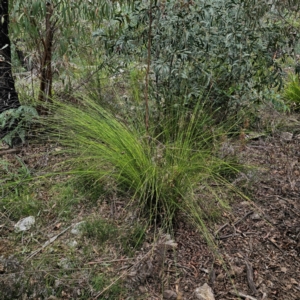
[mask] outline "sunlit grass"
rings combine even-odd
[[[219,201],[219,207],[225,207],[226,203],[222,201],[221,191],[230,186],[226,179],[226,174],[237,172],[237,168],[217,156],[217,141],[220,134],[219,129],[213,127],[211,120],[200,107],[196,108],[193,113],[179,112],[170,120],[161,122],[159,133],[153,125],[148,132],[145,131],[144,126],[140,118],[132,119],[132,124],[124,123],[95,103],[87,100],[82,106],[77,106],[59,103],[55,108],[54,121],[51,125],[54,130],[54,136],[64,147],[71,157],[63,167],[70,173],[80,176],[94,178],[94,182],[101,184],[109,183],[115,185],[117,192],[131,197],[131,203],[152,222],[159,222],[169,228],[172,226],[178,212],[183,212],[189,216],[198,223],[204,217],[199,202],[204,201],[208,194],[207,201],[211,201],[212,194],[214,201]],[[195,189],[202,187],[203,195],[195,194]]]
[[[298,76],[296,75],[290,74],[292,75],[289,75],[286,85],[284,89],[284,97],[292,109],[296,111],[299,111],[300,107],[300,80]]]

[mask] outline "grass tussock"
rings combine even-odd
[[[299,76],[292,74],[288,76],[288,78],[284,91],[284,98],[285,98],[287,102],[293,110],[298,111],[300,110],[300,81]]]
[[[228,162],[218,156],[218,140],[222,134],[220,130],[215,128],[212,122],[201,107],[197,107],[193,113],[182,112],[173,114],[172,119],[160,122],[160,131],[153,125],[147,133],[143,124],[138,117],[134,120],[124,122],[110,113],[94,102],[87,101],[84,106],[77,106],[59,103],[55,108],[54,121],[51,125],[56,139],[64,146],[70,158],[65,163],[63,168],[69,172],[94,181],[94,186],[103,185],[114,185],[118,193],[130,195],[133,205],[151,222],[158,222],[168,227],[172,227],[174,219],[178,212],[183,212],[199,225],[208,213],[201,210],[201,201],[217,201],[220,208],[226,204],[222,200],[222,190],[230,185],[226,179],[227,175],[231,175],[237,172],[236,165]]]

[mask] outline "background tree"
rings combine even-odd
[[[135,10],[122,17],[125,24],[123,32],[118,41],[114,43],[114,37],[101,29],[96,33],[101,40],[111,44],[112,53],[118,49],[128,63],[135,61],[145,64],[150,49],[151,55],[151,73],[149,102],[152,109],[152,115],[158,115],[158,120],[177,112],[178,108],[185,109],[193,109],[198,102],[205,102],[212,111],[218,110],[217,120],[221,121],[230,116],[235,116],[251,109],[256,116],[255,108],[266,99],[270,100],[272,92],[281,89],[283,81],[282,60],[291,56],[299,39],[299,32],[291,21],[299,11],[299,1],[287,1],[284,5],[278,0],[267,1],[255,0],[238,1],[232,0],[178,1],[171,0],[158,2],[144,1],[136,1]],[[281,60],[276,59],[281,56]]]
[[[129,6],[132,1],[100,1],[96,3],[95,1],[70,1],[64,0],[60,1],[56,0],[50,1],[39,0],[35,1],[31,0],[16,0],[10,8],[11,18],[11,23],[14,39],[18,39],[24,52],[31,69],[34,68],[40,81],[38,99],[43,102],[48,101],[52,96],[52,86],[55,79],[57,86],[64,87],[70,92],[71,88],[70,77],[68,71],[71,65],[76,67],[78,64],[82,64],[83,57],[88,57],[93,63],[97,62],[102,53],[101,49],[93,44],[91,37],[93,29],[99,27],[106,19],[110,19],[115,12],[121,10],[123,5]]]
[[[9,5],[8,0],[1,0],[0,3],[0,113],[12,108],[16,108],[20,106],[18,95],[15,89],[14,79],[13,79],[11,67],[11,45],[8,31],[9,23],[9,18],[8,9]]]

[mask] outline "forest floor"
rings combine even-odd
[[[201,234],[192,228],[183,215],[179,217],[172,237],[162,233],[153,241],[153,229],[146,232],[141,246],[135,250],[123,250],[124,240],[120,239],[124,232],[113,229],[106,231],[107,239],[99,240],[93,233],[93,229],[84,234],[78,234],[72,230],[74,226],[83,220],[94,218],[100,215],[119,230],[127,222],[124,230],[130,230],[130,221],[136,217],[132,214],[129,216],[125,202],[112,193],[110,197],[88,204],[83,199],[75,200],[73,192],[70,202],[55,196],[59,191],[52,190],[49,186],[58,182],[60,178],[49,179],[49,183],[35,189],[34,195],[29,193],[23,200],[34,197],[34,202],[27,205],[37,206],[36,223],[28,232],[16,233],[13,228],[18,219],[12,210],[15,206],[10,202],[2,203],[0,213],[0,299],[175,299],[180,300],[196,299],[195,289],[206,283],[210,286],[216,299],[253,299],[300,300],[300,136],[299,115],[295,124],[274,133],[250,140],[242,145],[238,143],[233,145],[241,162],[251,166],[251,171],[239,174],[234,182],[250,200],[234,195],[230,202],[231,209],[225,212],[214,222],[208,222],[208,229],[213,235],[216,248],[208,244]],[[56,165],[55,146],[25,146],[16,153],[1,154],[1,158],[20,168],[20,160],[33,172],[40,172],[45,165]],[[73,208],[68,212],[66,207],[62,207],[64,203]],[[98,223],[90,223],[96,227]],[[100,223],[106,227],[108,223]]]

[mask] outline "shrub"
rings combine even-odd
[[[26,131],[31,124],[38,118],[38,114],[35,108],[30,106],[19,106],[21,107],[10,109],[5,111],[0,114],[0,138],[11,147],[19,138],[24,144],[25,139]]]
[[[265,1],[257,0],[238,1],[232,0],[179,1],[171,0],[158,3],[154,1],[151,9],[148,1],[136,1],[134,12],[121,12],[117,19],[125,24],[124,29],[116,42],[115,31],[112,36],[104,27],[94,34],[99,36],[101,41],[109,44],[108,51],[118,52],[122,54],[122,62],[135,60],[145,63],[150,57],[151,71],[151,82],[152,100],[165,115],[169,115],[178,105],[194,109],[196,102],[210,99],[206,102],[215,109],[222,107],[222,112],[218,115],[223,117],[229,114],[234,114],[244,106],[251,105],[261,100],[265,93],[260,93],[270,88],[281,87],[281,70],[277,60],[273,59],[276,52],[288,53],[285,49],[291,38],[296,39],[294,32],[290,27],[290,21],[278,16],[280,11],[288,9],[288,5],[283,8],[279,2],[275,1],[273,6]],[[151,56],[148,55],[149,44]],[[290,11],[289,15],[294,14]]]

